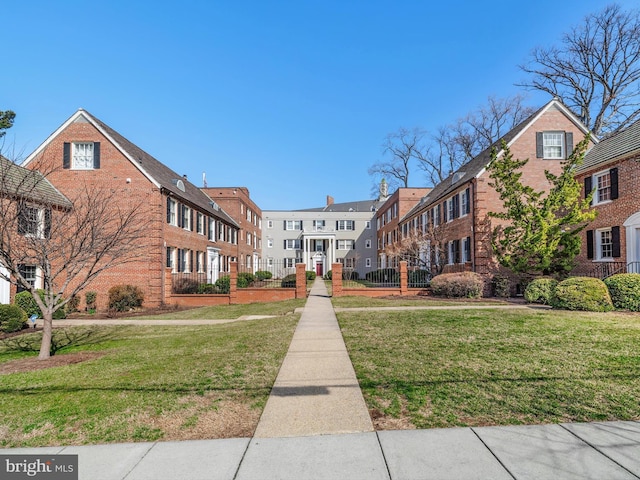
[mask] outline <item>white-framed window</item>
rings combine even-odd
[[[551,159],[564,159],[564,132],[543,132],[543,152],[544,158]]]
[[[286,220],[285,223],[285,230],[291,231],[296,230],[302,230],[302,221],[300,220]]]
[[[471,239],[470,237],[466,237],[463,241],[463,246],[461,254],[462,256],[462,260],[461,258],[462,263],[472,262],[471,261]]]
[[[267,248],[273,248],[274,242],[273,244],[273,240],[272,238],[268,238],[267,241]]]
[[[314,251],[319,252],[324,252],[325,250],[324,244],[324,240],[320,239],[316,239],[315,242],[315,246]]]
[[[35,206],[20,205],[18,215],[18,233],[27,237],[43,239],[49,236],[51,211],[48,209],[33,207]]]
[[[38,267],[34,265],[20,264],[18,267],[19,272],[29,285],[36,288],[41,288],[41,276]],[[17,294],[26,289],[18,284],[16,291]]]
[[[248,232],[247,231],[246,237],[247,235],[246,241],[247,245],[251,245],[252,243],[252,234]]]
[[[197,261],[196,259],[196,264],[197,272],[200,273],[204,273],[204,252],[199,251],[196,255]]]
[[[337,240],[337,249],[340,250],[348,250],[355,249],[355,240],[354,240],[348,239],[350,240]]]
[[[284,258],[284,264],[285,268],[291,268],[295,267],[296,261],[296,259],[294,258]]]
[[[336,223],[336,229],[340,231],[347,231],[347,230],[351,231],[355,230],[355,221],[351,220],[338,220]]]
[[[469,187],[462,192],[460,194],[460,216],[465,216],[469,214],[470,212],[470,192]]]
[[[210,241],[215,242],[216,240],[216,222],[214,218],[213,217],[209,217],[209,221],[208,238]]]
[[[166,247],[166,266],[167,268],[171,268],[172,272],[175,272],[175,248],[173,247]]]
[[[365,261],[365,267],[370,268],[371,266],[371,258],[366,258]]]
[[[270,257],[267,260],[267,266],[269,267],[273,267],[274,263],[274,259]]]
[[[365,242],[365,248],[371,248],[372,245],[371,240],[372,239],[366,239]]]
[[[441,211],[439,205],[434,207],[433,208],[432,213],[432,217],[434,221],[434,226],[436,226],[440,225],[441,221]]]
[[[325,230],[326,222],[325,220],[313,220],[313,227],[314,231],[323,231]]]
[[[240,213],[243,214],[244,214],[244,204],[242,203],[240,203]]]
[[[167,198],[167,223],[174,226],[177,226],[177,202],[171,198]]]
[[[606,171],[597,173],[598,174],[593,175],[593,186],[595,187],[595,191],[593,197],[593,204],[598,204],[608,202],[612,199],[612,189],[610,169]]]
[[[273,221],[271,220],[267,220],[267,227],[268,229],[272,229],[273,227]]]
[[[191,220],[192,216],[192,212],[191,208],[185,205],[183,205],[183,228],[186,230],[192,230]]]
[[[301,247],[301,240],[299,239],[288,239],[284,241],[284,245],[286,250],[293,250],[300,249]]]
[[[77,170],[94,170],[94,142],[79,142],[77,143],[72,143],[72,151],[71,168]]]
[[[596,240],[596,244],[597,260],[608,260],[613,258],[613,241],[612,232],[611,228],[602,229],[596,230],[595,238]]]
[[[200,234],[204,235],[205,233],[205,218],[203,214],[199,212],[197,212],[197,217],[196,221],[197,225],[197,233]]]
[[[365,224],[365,229],[371,229],[371,221],[366,221]]]
[[[221,222],[217,222],[218,230],[218,240],[220,241],[224,241],[225,239],[225,234],[226,230],[225,225]]]
[[[447,216],[447,222],[451,222],[456,217],[455,212],[455,206],[454,197],[452,197],[446,200]]]
[[[248,208],[247,207],[246,213],[246,217],[247,221],[251,222],[252,217],[252,213],[250,209]]]

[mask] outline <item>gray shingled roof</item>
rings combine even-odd
[[[67,208],[72,206],[71,202],[61,193],[39,172],[22,167],[0,155],[0,192],[3,194],[13,198],[22,198],[46,205],[54,205]]]
[[[610,160],[627,156],[635,152],[640,151],[640,119],[624,130],[614,135],[603,140],[592,148],[585,156],[584,162],[580,167],[576,169],[577,174],[593,168]]]
[[[140,168],[146,172],[164,189],[172,193],[175,197],[183,200],[237,227],[240,227],[230,216],[199,188],[134,144],[84,109],[83,113],[103,129],[129,156]],[[177,186],[178,180],[181,180],[185,188],[184,192]]]
[[[377,211],[384,202],[377,200],[364,200],[362,201],[358,201],[342,203],[334,203],[323,207],[300,209],[293,211],[318,212],[370,212]]]

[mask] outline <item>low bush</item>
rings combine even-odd
[[[109,302],[108,306],[109,310],[121,312],[141,307],[144,300],[144,293],[139,287],[132,285],[115,285],[109,289],[108,294]]]
[[[281,287],[284,288],[292,288],[296,286],[296,274],[289,274],[282,279],[281,283]]]
[[[632,311],[640,311],[640,274],[636,273],[627,273],[614,275],[604,280],[610,294],[612,302],[615,308],[626,309]]]
[[[0,304],[0,331],[7,333],[15,332],[26,328],[27,324],[27,315],[20,307],[16,305]]]
[[[511,296],[511,280],[506,276],[498,274],[494,276],[492,282],[494,294],[496,297],[503,298],[507,298]]]
[[[199,284],[196,280],[185,277],[176,278],[173,283],[173,293],[178,294],[193,294],[197,293]]]
[[[94,310],[94,312],[96,308],[97,292],[93,291],[87,291],[85,294],[85,298],[86,306],[87,310]]]
[[[482,295],[484,284],[482,277],[478,274],[474,272],[461,272],[453,273],[441,274],[433,278],[430,285],[432,289],[433,294],[439,296],[477,298]]]
[[[15,295],[15,304],[19,307],[26,313],[27,317],[31,317],[33,315],[37,315],[39,319],[44,317],[38,305],[30,292],[24,291]],[[53,314],[53,319],[62,319],[66,318],[66,309],[63,307],[56,310]],[[44,301],[45,294],[44,290],[36,290],[39,296]]]
[[[332,280],[332,270],[330,270],[325,273],[324,278],[327,280]]]
[[[215,283],[215,286],[218,292],[222,294],[229,294],[230,292],[230,277],[228,275],[220,277]]]
[[[240,272],[237,276],[237,288],[245,288],[249,287],[252,283],[254,283],[256,279],[255,275],[249,272]]]
[[[317,275],[316,276],[316,272],[312,271],[307,271],[305,272],[306,276],[306,280],[307,282],[311,282],[315,280]]]
[[[267,271],[257,271],[255,274],[257,280],[262,281],[271,279],[273,275],[272,274],[271,272]]]
[[[198,285],[197,292],[199,294],[214,294],[218,293],[216,286],[214,284],[206,283],[207,284],[202,284]]]
[[[537,278],[530,282],[527,286],[524,292],[524,297],[527,302],[548,305],[552,304],[555,293],[555,289],[558,283],[554,278]]]
[[[569,310],[595,311],[600,312],[609,311],[613,309],[613,305],[607,287],[603,281],[597,278],[583,277],[573,277],[560,282],[555,289],[555,294],[552,301],[552,307]]]
[[[73,295],[67,304],[67,311],[70,313],[79,312],[80,297],[76,295]]]
[[[432,276],[430,271],[426,270],[417,270],[409,272],[408,277],[408,287],[413,288],[426,287],[430,285],[431,278]]]

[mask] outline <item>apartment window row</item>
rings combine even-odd
[[[587,241],[587,258],[592,260],[603,261],[612,260],[621,256],[621,251],[620,226],[614,226],[610,227],[586,231]]]
[[[598,172],[584,179],[585,198],[587,198],[589,194],[593,193],[592,200],[592,204],[596,205],[609,202],[618,198],[619,197],[618,168],[612,168],[610,169]]]
[[[173,247],[166,247],[166,267],[171,269],[173,273],[205,273],[206,252],[202,251],[197,251]]]
[[[232,244],[237,244],[237,239],[238,233],[237,229],[202,213],[194,211],[191,207],[181,203],[172,198],[167,198],[167,223],[171,225],[191,231],[194,231],[202,235],[206,235],[209,241],[226,241]]]
[[[284,230],[293,231],[303,230],[303,226],[304,222],[301,220],[284,220],[283,225]],[[336,230],[341,231],[351,231],[355,230],[355,220],[336,220]],[[326,220],[313,220],[313,227],[317,230],[321,230],[325,228],[326,224]],[[273,228],[273,220],[267,220],[267,228]],[[366,221],[365,228],[371,229],[371,221]]]
[[[471,262],[471,237],[465,237],[467,238],[450,241],[447,244],[447,264],[454,264]]]

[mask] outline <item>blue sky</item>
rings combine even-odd
[[[3,73],[0,79],[0,110],[12,109],[17,113],[15,125],[6,135],[2,151],[6,156],[24,158],[80,107],[87,110],[133,142],[199,186],[205,171],[209,186],[246,186],[262,210],[283,210],[322,206],[328,194],[338,202],[370,199],[372,180],[366,172],[370,165],[383,159],[381,146],[386,135],[401,127],[434,130],[485,104],[489,95],[503,97],[525,92],[514,84],[526,77],[516,66],[526,61],[533,47],[557,44],[563,32],[580,23],[586,14],[601,10],[606,3],[594,0],[517,2],[511,1],[324,1],[121,1],[96,2],[60,0],[56,2],[23,0],[2,4]],[[537,108],[550,99],[545,95],[530,93],[527,103]],[[427,186],[416,173],[411,186]],[[638,1],[617,2],[628,8],[638,8]]]

